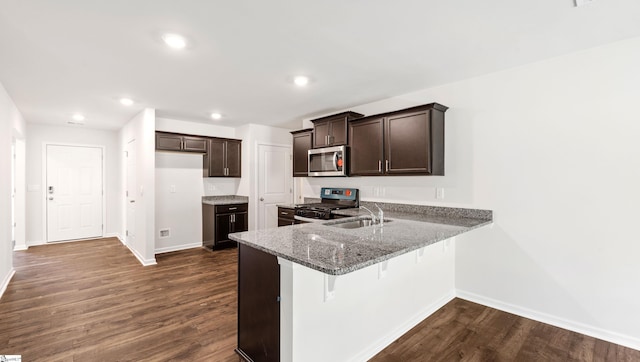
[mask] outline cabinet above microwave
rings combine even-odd
[[[359,113],[349,111],[317,119],[311,121],[314,126],[313,130],[314,134],[313,141],[313,148],[317,148],[333,146],[346,145],[348,141],[348,121],[362,117],[364,116]]]

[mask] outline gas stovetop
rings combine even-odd
[[[359,207],[359,194],[358,189],[336,188],[321,188],[321,203],[300,204],[296,205],[296,215],[299,216],[312,219],[332,219],[334,216],[331,211],[341,209]]]

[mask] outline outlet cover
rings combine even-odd
[[[170,229],[166,228],[168,229],[161,229],[159,232],[159,237],[162,238],[166,238],[170,237]]]

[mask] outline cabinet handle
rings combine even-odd
[[[288,215],[288,213],[286,212],[281,212],[282,215]]]
[[[386,171],[388,172],[390,167],[390,163],[389,160],[385,160]]]
[[[235,214],[232,214],[231,217],[231,222],[234,223],[235,221]]]
[[[229,210],[235,210],[238,208],[236,207],[230,207]]]
[[[378,172],[381,173],[382,171],[382,162],[380,159],[378,162]]]

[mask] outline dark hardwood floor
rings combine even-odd
[[[588,361],[640,361],[640,351],[627,348],[563,329],[521,317],[460,299],[454,299],[390,345],[371,360],[372,362],[419,361]]]
[[[0,354],[21,354],[25,361],[240,361],[234,351],[236,344],[236,309],[237,249],[222,250],[213,253],[200,248],[157,255],[158,265],[145,267],[115,238],[32,247],[25,251],[15,252],[14,261],[16,273],[0,302]]]
[[[233,351],[236,345],[236,311],[237,249],[222,250],[213,253],[203,249],[193,249],[157,255],[158,265],[145,267],[115,238],[32,247],[25,251],[15,252],[14,263],[17,272],[0,302],[0,354],[22,354],[25,361],[240,361]],[[640,352],[465,301],[456,298],[377,355],[371,361],[640,361]]]

